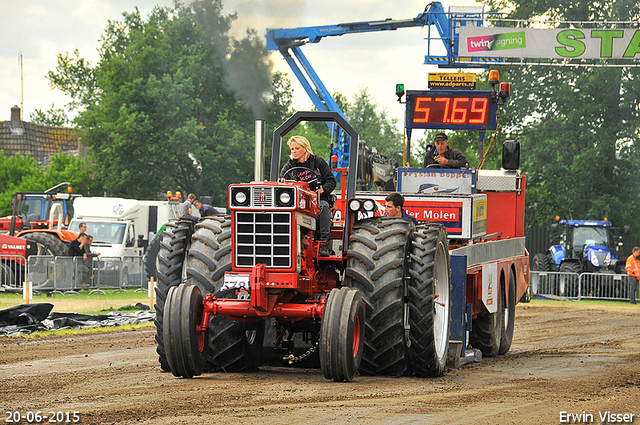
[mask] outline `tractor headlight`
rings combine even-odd
[[[363,204],[364,209],[367,211],[374,211],[375,207],[375,203],[371,200],[365,200]]]
[[[286,204],[287,204],[290,202],[291,198],[290,194],[286,192],[282,192],[280,195],[279,199],[281,203]]]
[[[235,199],[236,203],[240,204],[244,204],[246,202],[247,198],[246,193],[242,192],[237,192],[235,196]]]
[[[360,201],[356,199],[354,199],[349,202],[349,206],[350,210],[354,211],[358,211],[360,208]]]
[[[596,251],[590,250],[589,253],[589,261],[595,266],[599,266],[599,261],[595,252]]]
[[[276,191],[276,207],[292,207],[294,204],[294,188],[277,188]]]
[[[231,206],[238,207],[249,206],[250,200],[249,193],[250,189],[246,187],[232,187],[231,192]]]
[[[604,264],[605,266],[609,266],[611,263],[611,252],[607,252],[607,253],[605,257]]]

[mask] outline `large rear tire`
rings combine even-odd
[[[532,271],[551,271],[551,266],[549,257],[545,254],[536,254],[533,258],[531,268]]]
[[[503,326],[498,354],[502,355],[506,354],[509,350],[512,342],[514,329],[515,317],[515,309],[516,303],[515,299],[516,295],[516,287],[517,283],[514,270],[512,268],[509,273],[508,290],[503,287],[501,293],[501,308],[505,306],[504,315]],[[506,299],[508,294],[508,300]]]
[[[151,240],[143,257],[143,263],[147,279],[149,279],[152,277],[157,280],[157,274],[158,266],[157,264],[158,258],[157,258],[160,250],[161,234],[158,234]]]
[[[69,256],[68,245],[58,237],[53,234],[42,232],[25,232],[20,235],[20,237],[25,238],[30,243],[35,243],[37,247],[36,251],[36,255],[64,256]]]
[[[448,353],[451,310],[451,287],[449,253],[447,236],[443,225],[437,224],[423,224],[418,226],[413,235],[410,269],[411,278],[408,285],[409,299],[409,330],[410,343],[409,350],[411,357],[412,370],[418,376],[441,376],[445,373]]]
[[[156,298],[155,307],[156,315],[154,321],[156,328],[156,340],[157,346],[156,350],[159,356],[159,360],[162,370],[167,371],[171,370],[167,361],[164,340],[164,329],[163,331],[165,306],[168,293],[171,288],[179,285],[183,279],[183,266],[187,245],[192,232],[193,221],[188,220],[172,220],[168,222],[164,231],[161,235],[160,249],[158,255],[158,280],[156,284]]]
[[[558,286],[557,291],[553,294],[560,296],[577,298],[579,295],[579,277],[571,275],[560,275],[558,279]],[[580,263],[576,262],[563,262],[559,268],[560,273],[570,273],[578,275],[582,274],[582,267]]]
[[[328,296],[323,315],[319,342],[320,360],[322,371],[326,379],[332,379],[336,382],[349,382],[354,378],[358,370],[362,356],[364,337],[365,307],[362,297],[354,288],[343,287],[339,289],[334,288]]]
[[[407,256],[414,226],[409,220],[400,218],[377,217],[360,221],[354,225],[349,241],[349,246],[345,276],[345,285],[357,289],[365,300],[365,327],[364,346],[360,371],[367,374],[400,375],[408,371],[409,358],[406,346],[404,323],[404,301],[405,291],[404,282],[408,274]]]
[[[236,298],[235,290],[220,292],[224,284],[224,276],[226,271],[230,271],[232,266],[231,243],[231,221],[229,216],[209,216],[197,222],[186,258],[186,269],[187,283],[199,286],[203,294],[212,294],[220,298]],[[236,322],[224,316],[217,316],[210,320],[207,335],[207,363],[205,367],[206,372],[224,371],[229,372],[241,372],[255,370],[261,364],[261,354],[264,337],[265,324],[263,320],[256,322]]]
[[[206,347],[204,335],[199,335],[197,327],[202,319],[203,311],[203,297],[198,286],[182,284],[176,287],[171,287],[167,295],[163,319],[164,325],[163,336],[167,362],[173,374],[178,377],[189,378],[202,374],[206,360]]]

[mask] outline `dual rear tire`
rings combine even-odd
[[[350,240],[345,281],[346,285],[355,288],[362,294],[366,307],[364,351],[360,372],[372,375],[391,375],[414,374],[418,376],[441,376],[445,373],[448,353],[451,310],[451,287],[448,244],[445,228],[440,223],[425,223],[414,226],[408,219],[380,217],[360,221],[354,225]]]

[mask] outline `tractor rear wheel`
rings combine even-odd
[[[404,324],[405,310],[404,296],[405,292],[404,282],[408,274],[407,256],[414,226],[409,220],[400,218],[378,217],[359,221],[353,227],[349,242],[347,265],[345,273],[345,285],[357,289],[365,300],[365,326],[364,345],[360,371],[367,374],[400,375],[408,371],[409,360],[406,345]]]
[[[536,254],[533,258],[531,268],[532,271],[551,271],[551,266],[549,257],[545,254]]]
[[[208,345],[209,353],[207,359],[206,370],[212,372],[222,371],[227,372],[249,372],[257,369],[261,363],[261,353],[264,339],[265,321],[261,320],[254,322],[244,322],[234,321],[224,316],[220,315],[210,319],[208,333]],[[236,298],[235,290],[231,290],[218,293],[217,298]]]
[[[53,234],[42,232],[27,232],[21,234],[20,237],[25,238],[28,242],[35,243],[37,248],[36,253],[41,256],[48,255],[55,256],[67,256],[69,252],[68,249],[68,245],[58,237]]]
[[[437,224],[425,224],[418,226],[413,235],[413,242],[411,251],[410,276],[408,289],[409,295],[409,335],[410,341],[409,350],[411,357],[412,371],[418,376],[441,376],[445,373],[448,353],[451,312],[451,286],[448,241],[444,226]]]
[[[177,286],[182,283],[183,273],[183,265],[187,244],[191,235],[193,223],[191,220],[172,220],[168,222],[164,231],[161,235],[160,249],[158,255],[158,279],[156,285],[156,298],[155,307],[156,315],[154,321],[156,328],[156,340],[157,346],[156,350],[159,356],[159,360],[161,367],[164,371],[171,371],[170,367],[167,361],[165,349],[163,324],[166,299],[170,288]]]
[[[319,346],[321,368],[326,379],[332,379],[336,382],[348,382],[352,380],[358,370],[362,356],[364,337],[365,307],[362,297],[356,289],[345,287],[339,289],[335,288],[329,294],[322,319]]]
[[[500,309],[504,309],[504,319],[498,354],[503,355],[509,351],[512,341],[514,328],[515,316],[515,307],[516,287],[517,283],[514,270],[512,268],[509,273],[508,290],[506,290],[503,286],[500,297],[501,303]]]
[[[199,286],[203,294],[212,294],[220,298],[236,298],[236,290],[220,292],[224,284],[224,276],[226,271],[230,271],[232,266],[231,243],[231,222],[229,216],[209,216],[200,220],[196,225],[186,257],[186,269],[187,283]],[[264,337],[265,324],[263,320],[256,322],[236,322],[224,316],[217,316],[210,319],[207,335],[207,363],[205,367],[206,372],[224,371],[229,372],[239,372],[255,370],[261,364],[261,354]]]
[[[164,324],[163,335],[167,362],[173,374],[178,377],[189,378],[202,374],[206,360],[206,350],[205,335],[198,333],[197,326],[201,323],[203,312],[203,298],[199,287],[194,285],[181,284],[176,287],[171,287],[167,295],[163,320]]]
[[[568,275],[560,275],[558,279],[558,287],[555,295],[566,297],[578,297],[579,277]],[[570,273],[580,275],[582,272],[582,267],[580,263],[576,262],[563,262],[558,269],[562,273]]]
[[[148,280],[152,277],[157,281],[157,273],[158,265],[157,267],[158,256],[160,248],[161,234],[158,234],[151,240],[143,257],[143,263],[145,272]]]

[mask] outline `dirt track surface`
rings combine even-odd
[[[351,383],[334,383],[324,379],[320,370],[266,367],[255,373],[239,374],[208,374],[192,379],[181,379],[160,371],[155,352],[154,328],[39,339],[0,338],[0,403],[5,423],[9,417],[7,411],[77,412],[82,424],[341,424],[345,423],[362,424],[555,424],[562,423],[561,411],[570,414],[592,413],[593,421],[574,421],[580,423],[601,423],[598,413],[633,414],[633,423],[640,424],[640,309],[624,305],[612,308],[534,303],[517,305],[513,346],[507,355],[464,366],[436,379],[359,376]]]

